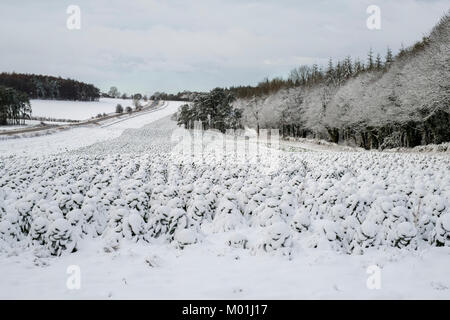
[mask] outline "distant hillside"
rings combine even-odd
[[[90,101],[98,100],[100,96],[100,90],[93,85],[70,79],[65,79],[58,77],[43,75],[13,73],[0,73],[0,85],[7,87],[13,88],[19,91],[26,93],[30,99],[44,99],[67,100]]]
[[[280,89],[268,94],[258,95],[253,93],[264,87],[246,89],[245,95],[242,88],[238,97],[247,96],[237,100],[233,106],[243,109],[243,119],[245,126],[281,128],[283,136],[300,137],[315,137],[338,143],[343,141],[369,149],[376,148],[412,147],[432,143],[438,144],[450,140],[450,19],[447,13],[434,28],[429,35],[409,48],[401,50],[397,56],[388,58],[381,64],[380,58],[374,59],[369,53],[368,62],[363,66],[357,61],[351,63],[349,59],[334,66],[330,63],[328,70],[319,72],[318,67],[302,69]],[[276,87],[279,81],[273,84],[267,81],[266,88]]]

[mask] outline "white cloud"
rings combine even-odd
[[[153,90],[208,89],[218,85],[247,84],[255,83],[266,76],[283,76],[292,68],[300,64],[323,63],[330,57],[341,58],[349,54],[363,58],[370,47],[384,54],[387,45],[397,50],[402,43],[408,45],[421,38],[448,9],[448,1],[389,0],[370,1],[360,0],[338,1],[324,0],[314,1],[236,1],[201,0],[149,1],[110,1],[102,0],[73,2],[81,7],[82,29],[78,31],[66,30],[66,9],[70,2],[49,0],[45,2],[3,0],[0,5],[2,55],[0,70],[5,71],[30,72],[60,75],[94,83],[104,89],[115,84],[124,91],[140,91],[149,92]],[[366,28],[366,7],[372,3],[381,7],[382,30],[372,31]]]

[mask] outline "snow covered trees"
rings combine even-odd
[[[24,157],[0,157],[0,252],[14,250],[20,247],[36,249],[41,256],[59,256],[82,248],[81,242],[98,237],[107,253],[121,249],[124,243],[165,244],[181,249],[212,239],[221,239],[230,249],[247,250],[253,254],[273,254],[291,257],[298,247],[311,247],[353,254],[379,248],[410,250],[432,246],[450,246],[449,210],[450,206],[449,158],[441,155],[433,155],[386,153],[339,153],[319,152],[281,153],[278,168],[269,174],[258,166],[238,159],[223,161],[206,154],[204,163],[193,163],[180,155],[180,161],[171,163],[166,146],[152,147],[142,153],[98,154],[78,154],[66,153],[31,159]]]
[[[112,86],[108,92],[108,95],[113,98],[118,98],[120,97],[120,93],[118,89],[116,88],[118,87]]]
[[[117,104],[116,107],[115,112],[120,114],[124,112],[124,109],[121,104]]]
[[[70,253],[76,250],[76,239],[72,233],[72,229],[68,221],[64,219],[60,218],[53,222],[49,227],[46,235],[48,239],[47,243],[48,249],[51,255],[57,256],[61,255],[65,251]]]
[[[450,246],[450,213],[445,213],[447,214],[443,215],[437,220],[436,227],[433,240],[436,244],[438,246]]]
[[[342,141],[368,149],[382,149],[400,147],[412,147],[424,144],[437,144],[450,141],[450,89],[448,83],[450,72],[448,57],[449,47],[450,17],[447,13],[434,28],[429,35],[409,48],[403,50],[395,57],[388,47],[384,62],[379,54],[375,55],[371,49],[368,54],[366,64],[356,59],[352,62],[349,57],[334,63],[331,59],[324,71],[315,66],[309,67],[303,66],[292,71],[289,77],[282,86],[273,86],[273,90],[262,90],[270,83],[267,81],[253,88],[244,87],[235,89],[238,99],[233,105],[243,109],[243,124],[255,128],[262,125],[269,128],[280,128],[284,136],[321,138],[337,143]],[[264,114],[269,115],[271,121],[264,121]],[[255,110],[258,110],[258,121],[255,121]]]
[[[17,91],[11,88],[0,86],[0,125],[13,124],[18,124],[22,123],[25,119],[29,119],[32,111],[29,99],[26,94]]]
[[[235,129],[240,127],[240,120],[242,115],[240,109],[233,108],[231,104],[235,99],[233,95],[230,91],[220,88],[216,88],[207,94],[199,96],[192,105],[185,105],[181,107],[177,115],[178,124],[190,129],[193,127],[195,121],[202,121],[205,129],[216,129],[224,133],[226,129]]]

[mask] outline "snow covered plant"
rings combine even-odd
[[[184,249],[186,246],[194,244],[197,242],[197,235],[193,230],[189,229],[181,229],[176,232],[174,238],[175,242],[175,246],[179,248],[180,249]]]
[[[112,152],[97,145],[92,147],[94,152],[64,153],[33,159],[25,157],[0,157],[0,251],[8,251],[12,248],[31,247],[55,256],[76,251],[79,241],[86,241],[93,237],[100,237],[104,243],[105,251],[119,250],[123,242],[140,242],[146,244],[155,241],[169,244],[181,249],[213,234],[224,234],[224,240],[230,248],[253,249],[261,253],[290,255],[292,249],[298,246],[325,248],[350,254],[363,252],[369,248],[397,247],[407,251],[430,246],[450,246],[450,160],[447,156],[428,154],[300,152],[280,154],[280,167],[268,174],[254,163],[234,160],[221,161],[206,153],[201,162],[193,162],[175,154],[168,158],[169,147],[156,145],[143,146],[139,152]],[[128,150],[128,143],[117,143],[117,151]],[[252,242],[260,232],[262,236],[259,242]]]
[[[308,213],[303,210],[301,210],[296,213],[292,220],[292,226],[297,232],[301,233],[306,231],[310,228],[311,222]]]
[[[438,220],[436,226],[434,237],[434,241],[437,246],[450,246],[450,213],[446,213],[446,214],[441,216]]]
[[[51,224],[50,225],[46,234],[47,242],[47,247],[51,255],[58,256],[65,252],[70,253],[76,251],[76,245],[77,241],[76,236],[73,235],[71,226],[67,220],[60,218],[62,219],[58,219]]]
[[[238,232],[233,232],[228,238],[227,242],[226,242],[228,246],[235,248],[240,248],[247,249],[248,245],[248,241],[247,237],[243,234]]]
[[[291,232],[288,225],[283,222],[278,222],[264,229],[264,234],[259,247],[266,252],[276,252],[281,255],[290,256],[292,252],[292,239]]]
[[[30,235],[32,240],[34,244],[39,245],[43,245],[47,242],[45,236],[47,232],[48,228],[49,222],[46,218],[42,217],[37,217],[33,222],[31,226],[31,230]]]
[[[216,213],[213,222],[214,230],[217,232],[224,232],[234,230],[243,224],[244,222],[242,214],[239,210],[235,202],[231,201],[230,199],[225,197],[219,204],[216,210]]]

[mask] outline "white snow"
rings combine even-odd
[[[128,106],[133,107],[133,100],[129,99],[100,98],[99,101],[86,102],[80,101],[41,100],[32,100],[30,101],[32,109],[32,115],[36,117],[45,117],[57,119],[84,120],[94,117],[99,114],[107,113],[105,114],[114,113],[117,104],[121,104],[124,109]]]
[[[0,126],[0,132],[5,131],[9,131],[16,130],[33,127],[34,126],[38,126],[42,123],[44,123],[47,125],[63,125],[68,124],[68,122],[54,121],[49,121],[31,120],[24,120],[25,124],[17,125],[12,125]]]
[[[168,102],[163,102],[163,104],[158,107],[157,111],[149,111],[143,112],[125,119],[120,119],[104,125],[104,127],[111,128],[119,129],[136,128],[140,128],[147,124],[154,122],[163,118],[171,115],[176,112],[177,112],[178,108],[184,102],[170,101]]]
[[[175,235],[174,239],[177,241],[179,246],[183,246],[193,244],[197,241],[197,237],[196,233],[192,230],[188,229],[183,229],[176,232]]]
[[[97,127],[78,128],[40,137],[0,141],[0,298],[124,299],[296,299],[300,298],[349,299],[450,299],[450,212],[450,160],[445,154],[423,154],[368,152],[339,152],[326,150],[279,153],[279,166],[264,170],[275,158],[263,158],[259,164],[236,158],[219,159],[214,156],[218,141],[211,142],[202,159],[187,158],[171,146],[171,135],[176,126],[168,117],[181,103],[174,102],[159,110],[116,119]],[[71,291],[66,285],[69,278],[67,267],[80,266],[82,288]],[[375,265],[380,268],[381,289],[372,291],[368,286],[368,268]]]
[[[0,155],[13,155],[36,156],[55,153],[72,150],[80,147],[85,146],[101,141],[120,136],[122,130],[113,130],[94,127],[80,127],[35,137],[29,137],[14,139],[10,139],[0,140]]]
[[[94,143],[119,137],[125,129],[132,128],[139,128],[145,125],[161,119],[176,112],[178,108],[182,103],[181,102],[169,101],[160,104],[156,111],[150,111],[134,114],[130,116],[126,115],[108,122],[101,126],[90,126],[75,128],[54,133],[47,134],[43,134],[39,132],[35,133],[26,134],[24,138],[13,139],[0,137],[0,155],[20,155],[27,156],[25,155],[37,156],[56,153],[73,150],[82,147],[94,144]]]
[[[118,253],[105,253],[99,240],[90,240],[78,252],[55,259],[35,259],[31,253],[3,257],[0,261],[0,299],[239,299],[450,299],[450,281],[447,268],[450,264],[450,248],[437,248],[413,253],[394,250],[368,252],[364,255],[349,256],[316,249],[300,250],[292,260],[281,257],[253,255],[242,249],[226,250],[218,239],[210,244],[194,244],[180,250],[165,246],[132,244],[124,246]],[[373,264],[381,267],[381,289],[367,289],[366,283],[369,276],[366,269]],[[73,265],[79,266],[81,273],[81,289],[69,290],[66,285],[70,275],[66,269]]]

